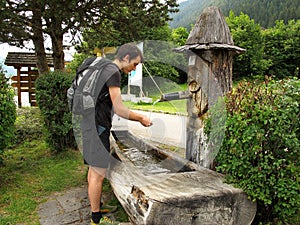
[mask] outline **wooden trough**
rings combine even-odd
[[[223,182],[223,175],[210,170],[182,158],[176,154],[156,147],[141,139],[137,138],[127,131],[114,131],[111,140],[112,147],[116,158],[109,169],[108,176],[114,192],[119,201],[127,213],[132,223],[138,225],[212,225],[244,225],[251,224],[256,212],[256,205],[250,201],[242,190],[233,187]]]

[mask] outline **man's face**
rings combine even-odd
[[[136,69],[136,67],[141,61],[141,57],[139,56],[133,59],[129,60],[129,56],[128,54],[125,58],[125,65],[122,70],[123,72],[127,74]]]

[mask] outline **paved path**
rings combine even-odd
[[[85,186],[83,187],[74,188],[65,192],[61,193],[56,193],[48,197],[48,201],[40,205],[39,208],[40,223],[43,225],[50,225],[79,224],[83,225],[88,224],[89,214],[89,204],[87,196],[87,190]]]
[[[43,225],[70,225],[68,224],[77,225],[89,225],[90,212],[89,203],[87,195],[87,189],[86,185],[81,187],[73,188],[67,191],[51,195],[46,202],[41,204],[39,207],[40,224]],[[103,200],[111,198],[112,193],[104,193]],[[113,220],[117,220],[116,219],[112,212],[111,214],[106,215]],[[120,225],[129,225],[132,223],[120,223]]]
[[[69,189],[68,191],[51,195],[46,202],[41,204],[39,207],[40,225],[65,225],[69,224],[76,225],[89,225],[89,217],[90,213],[89,208],[89,203],[87,195],[87,187],[85,186]],[[148,128],[143,127],[140,123],[125,120],[117,116],[114,117],[113,124],[113,129],[127,129],[136,135],[148,140],[170,145],[179,146],[177,147],[185,148],[185,138],[186,117],[184,116],[165,114],[151,112],[140,112],[147,115],[151,118],[153,125]],[[107,193],[103,196],[104,200],[111,197],[111,193]],[[115,220],[114,214],[108,214],[107,216],[114,220]],[[122,225],[130,225],[130,223],[122,223]]]

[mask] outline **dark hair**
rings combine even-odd
[[[143,55],[141,51],[135,44],[129,43],[127,44],[125,44],[119,47],[116,55],[115,58],[121,61],[122,61],[125,56],[128,55],[129,55],[129,60],[135,59],[136,57],[140,56],[141,60],[141,64],[144,60]]]

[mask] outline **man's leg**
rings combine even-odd
[[[102,186],[105,176],[106,172],[106,168],[97,168],[89,166],[88,177],[88,194],[92,213],[96,213],[100,214],[100,202],[102,191]],[[97,222],[99,221],[94,221]]]

